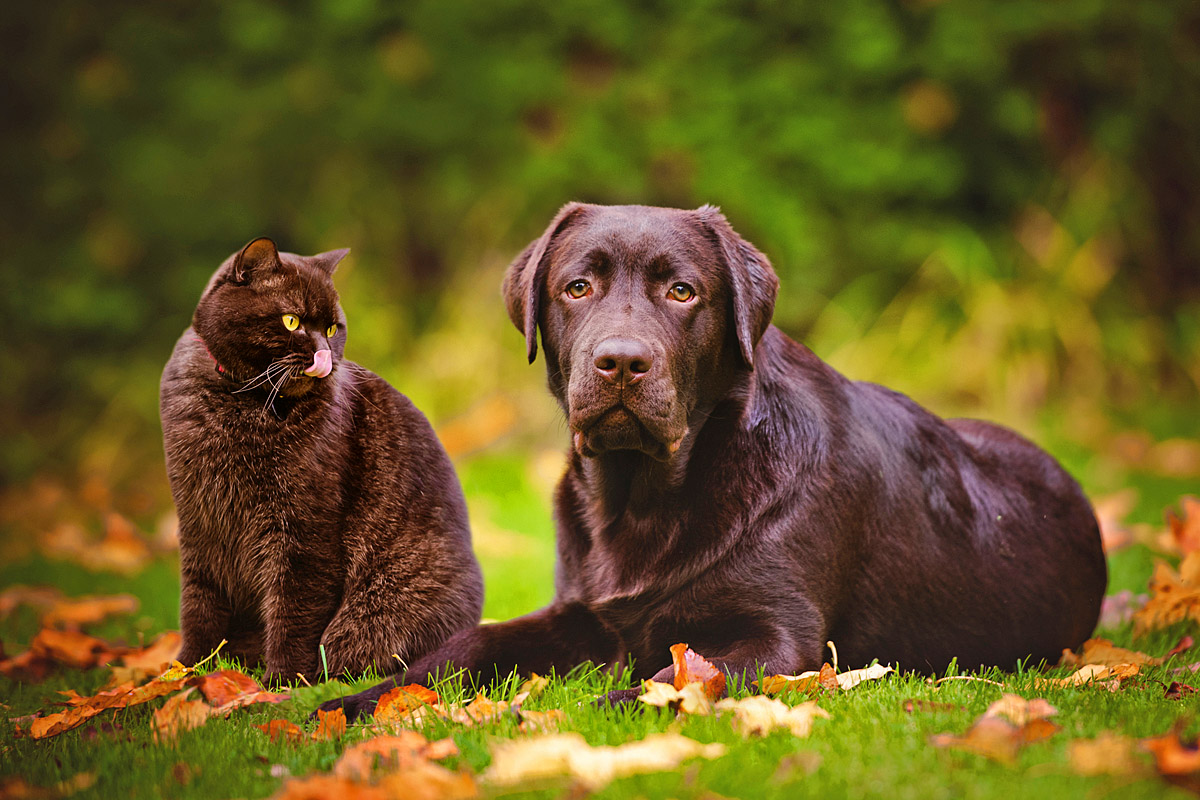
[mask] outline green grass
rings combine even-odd
[[[803,740],[784,733],[744,741],[725,718],[685,718],[640,705],[616,710],[596,708],[591,700],[610,689],[628,686],[628,678],[585,667],[553,680],[547,690],[526,703],[529,710],[562,708],[567,716],[559,729],[580,732],[590,744],[620,744],[659,731],[676,731],[703,742],[723,742],[730,749],[720,760],[690,762],[673,772],[624,778],[596,793],[600,798],[677,797],[803,798],[858,797],[916,798],[1113,797],[1188,797],[1152,775],[1083,778],[1071,772],[1068,742],[1110,730],[1137,738],[1165,733],[1181,718],[1188,733],[1196,733],[1200,697],[1166,700],[1163,691],[1186,656],[1144,671],[1140,680],[1117,693],[1091,689],[1048,689],[1035,686],[1035,679],[1068,671],[979,674],[1026,698],[1044,697],[1057,708],[1061,733],[1023,749],[1015,765],[1005,766],[971,754],[933,747],[928,739],[939,732],[963,733],[1003,690],[983,682],[947,681],[935,689],[923,676],[891,676],[818,701],[833,717],[816,722],[811,736]],[[340,742],[273,743],[254,725],[282,716],[312,730],[306,717],[320,702],[373,684],[369,675],[349,685],[335,681],[297,689],[288,703],[237,710],[228,720],[215,719],[167,744],[154,742],[150,716],[163,701],[104,714],[73,731],[42,741],[14,737],[13,723],[0,724],[0,781],[17,775],[34,786],[50,787],[81,772],[94,774],[97,782],[74,797],[254,798],[271,796],[287,777],[330,770],[344,747],[363,735],[354,729]],[[514,457],[492,456],[460,465],[488,587],[485,615],[503,619],[541,606],[551,595],[553,551],[548,492]],[[90,632],[109,640],[133,643],[178,626],[178,579],[175,559],[161,558],[133,577],[90,573],[80,567],[39,558],[0,566],[0,585],[49,583],[69,594],[129,592],[142,600],[139,612],[94,626]],[[106,670],[61,671],[40,684],[17,683],[0,676],[0,700],[9,719],[51,708],[62,688],[90,694],[106,681]],[[494,740],[519,736],[514,718],[472,729],[434,718],[422,730],[430,739],[452,735],[461,753],[443,763],[480,773],[488,766]],[[1154,555],[1144,547],[1130,547],[1110,559],[1111,591],[1127,588],[1144,591]],[[26,608],[0,622],[0,637],[9,655],[22,651],[38,628],[37,615]],[[1134,642],[1127,626],[1101,633],[1122,644],[1156,655],[1166,652],[1187,630],[1179,627]],[[908,698],[962,706],[953,710],[907,713],[903,705]],[[571,793],[566,783],[554,783],[516,796],[547,798]],[[475,688],[451,680],[439,687],[447,695],[469,701]],[[508,675],[489,691],[494,700],[513,695],[518,684]],[[218,658],[213,669],[232,665]]]

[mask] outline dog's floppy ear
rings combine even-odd
[[[503,291],[509,316],[513,323],[526,337],[528,359],[531,364],[535,360],[537,351],[537,327],[540,295],[546,276],[546,254],[555,236],[565,229],[585,206],[578,203],[569,203],[560,210],[540,237],[528,245],[509,266],[504,280]]]
[[[729,284],[732,297],[733,325],[743,361],[747,367],[753,367],[753,351],[769,324],[773,314],[779,281],[767,257],[735,232],[717,206],[705,205],[696,212],[709,235],[716,243],[729,275]]]

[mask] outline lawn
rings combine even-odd
[[[437,759],[445,785],[412,778],[398,794],[386,794],[385,769],[366,782],[321,789],[302,781],[334,772],[342,755],[382,729],[351,725],[344,735],[312,739],[317,724],[307,718],[320,702],[371,684],[373,675],[349,684],[335,680],[294,688],[288,701],[250,705],[171,737],[156,733],[154,719],[164,700],[103,712],[77,728],[43,739],[30,738],[28,715],[58,712],[63,690],[91,696],[109,680],[110,669],[58,669],[40,682],[0,678],[0,694],[9,722],[0,729],[0,797],[268,797],[283,791],[292,797],[447,797],[467,785],[483,796],[574,797],[593,792],[598,797],[915,797],[1186,797],[1189,792],[1165,781],[1138,741],[1179,730],[1185,741],[1196,735],[1197,694],[1168,697],[1171,683],[1198,683],[1184,667],[1200,660],[1200,649],[1185,649],[1159,665],[1142,665],[1132,677],[1070,688],[1050,682],[1073,674],[1073,667],[982,673],[935,682],[923,676],[890,674],[845,690],[828,688],[779,695],[789,707],[814,700],[829,716],[815,719],[807,737],[784,730],[745,737],[731,714],[678,713],[637,702],[614,710],[593,704],[596,697],[629,681],[587,666],[557,677],[514,709],[472,720],[461,711],[403,717],[396,729],[414,729],[431,742],[450,739],[455,752]],[[486,617],[504,618],[530,610],[550,598],[553,550],[545,483],[523,459],[494,454],[460,464],[487,583]],[[96,570],[30,550],[0,567],[0,586],[53,585],[66,595],[130,593],[140,601],[136,612],[110,616],[86,630],[105,641],[136,645],[178,625],[178,580],[174,555],[167,550],[126,574]],[[615,778],[531,777],[510,784],[498,777],[493,763],[506,740],[534,741],[545,734],[533,726],[538,721],[559,733],[578,732],[590,747],[622,745],[662,732],[725,746],[719,757],[687,759],[678,767]],[[938,745],[940,733],[962,736],[1004,694],[1047,701],[1057,713],[1022,745],[1021,719],[1008,726],[1000,744],[975,742],[990,755]],[[1112,552],[1110,594],[1127,588],[1144,592],[1156,554],[1142,542]],[[1196,628],[1183,622],[1135,639],[1130,622],[1097,631],[1121,646],[1161,657]],[[478,688],[453,679],[436,687],[442,709],[469,704],[481,689],[491,701],[511,701],[523,687],[510,675]],[[23,651],[42,625],[39,609],[21,604],[0,620],[0,633],[8,657]],[[258,726],[281,718],[299,726],[302,740],[273,739]],[[1177,759],[1193,759],[1179,780],[1200,786],[1200,767],[1195,750],[1177,749]],[[242,668],[217,657],[200,672]],[[731,686],[732,698],[748,697],[755,687]]]

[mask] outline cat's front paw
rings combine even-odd
[[[330,712],[340,708],[344,711],[347,723],[353,723],[361,717],[369,717],[374,713],[378,700],[382,693],[378,692],[373,688],[356,694],[344,696],[327,701],[318,706],[318,711]],[[317,712],[314,712],[312,716],[316,716]]]

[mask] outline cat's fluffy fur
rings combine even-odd
[[[190,327],[178,341],[162,377],[160,404],[167,467],[180,521],[182,662],[189,665],[204,657],[225,637],[232,653],[253,663],[264,659],[269,680],[318,675],[320,645],[324,645],[329,674],[359,673],[373,663],[384,673],[431,650],[453,633],[479,621],[482,597],[482,575],[472,552],[465,502],[452,466],[424,416],[405,397],[373,373],[342,358],[346,323],[330,276],[346,250],[305,257],[279,252],[269,239],[257,239],[222,263],[204,292]],[[297,330],[286,329],[283,314],[299,317]]]

